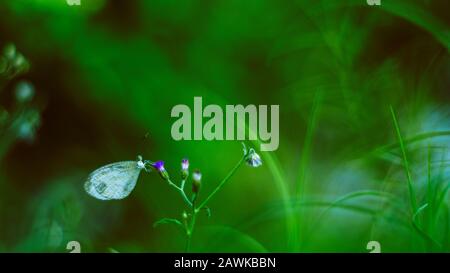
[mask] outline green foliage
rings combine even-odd
[[[196,220],[197,227],[192,239],[192,251],[209,252],[367,252],[366,242],[379,240],[383,252],[450,252],[450,199],[449,144],[450,136],[449,71],[450,67],[449,0],[407,0],[385,1],[378,7],[368,6],[365,0],[219,1],[83,1],[81,6],[69,6],[64,1],[16,0],[1,2],[0,10],[0,252],[67,252],[66,243],[79,240],[83,252],[181,251],[185,246],[185,235],[176,231],[182,222],[180,208],[189,208],[185,199],[154,175],[142,175],[134,191],[123,201],[102,202],[87,196],[82,187],[87,175],[94,169],[107,163],[133,159],[140,153],[146,158],[165,158],[168,173],[176,173],[180,158],[187,157],[202,169],[201,201],[213,192],[239,159],[234,142],[174,141],[170,135],[170,109],[177,104],[191,104],[193,96],[202,96],[205,104],[280,105],[280,146],[277,151],[260,153],[264,165],[256,170],[244,168],[212,198]],[[172,217],[159,222],[157,229],[151,226],[163,217]]]

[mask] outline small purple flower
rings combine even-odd
[[[156,170],[160,172],[165,171],[164,165],[164,161],[158,161],[152,164],[152,165]]]
[[[201,183],[202,174],[201,173],[199,170],[195,170],[192,175],[192,190],[194,193],[198,193],[200,189]]]
[[[169,175],[165,168],[164,167],[164,162],[162,161],[158,161],[156,162],[151,164],[153,168],[155,168],[159,173],[162,178],[167,181],[168,179],[169,181]]]
[[[189,168],[189,160],[185,158],[186,159],[183,159],[181,164],[182,168],[183,171],[187,171]]]
[[[186,158],[182,160],[181,165],[181,176],[182,180],[186,180],[189,174],[189,163],[188,158],[187,160]]]

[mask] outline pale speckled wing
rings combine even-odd
[[[103,200],[122,199],[128,196],[134,188],[142,168],[139,168],[136,161],[124,161],[106,165],[92,172],[87,179],[84,185],[86,192],[90,195],[98,199]]]

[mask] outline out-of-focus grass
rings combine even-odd
[[[14,139],[1,143],[0,186],[0,251],[65,251],[67,241],[80,240],[83,251],[181,251],[184,246],[184,237],[174,228],[152,228],[152,222],[162,217],[179,218],[181,201],[154,175],[142,175],[134,192],[124,201],[106,203],[91,199],[83,192],[82,184],[89,171],[107,163],[135,158],[138,153],[151,160],[164,159],[170,174],[177,175],[180,157],[188,156],[194,168],[201,168],[205,178],[203,192],[212,190],[240,155],[240,144],[232,142],[174,142],[170,136],[170,108],[177,104],[192,105],[192,96],[203,96],[205,104],[280,104],[280,148],[275,152],[261,153],[265,165],[256,171],[242,169],[211,202],[212,218],[199,219],[199,231],[195,235],[193,251],[253,251],[257,252],[332,251],[367,252],[366,243],[372,240],[380,241],[383,252],[450,251],[448,146],[449,142],[449,34],[448,1],[403,0],[383,2],[381,7],[368,7],[364,0],[231,1],[175,3],[171,1],[88,1],[80,7],[68,7],[63,1],[17,0],[0,3],[0,46],[11,40],[31,63],[29,73],[1,84],[0,106],[11,111],[11,95],[18,81],[29,80],[36,86],[37,100],[42,106],[42,125],[36,133],[36,141],[29,144]],[[148,131],[149,139],[142,144],[142,138]],[[395,117],[388,107],[395,109]]]

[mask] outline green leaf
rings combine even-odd
[[[160,225],[165,224],[174,224],[182,227],[183,228],[184,228],[183,224],[178,220],[177,219],[169,218],[162,218],[154,223],[153,226],[155,228]]]

